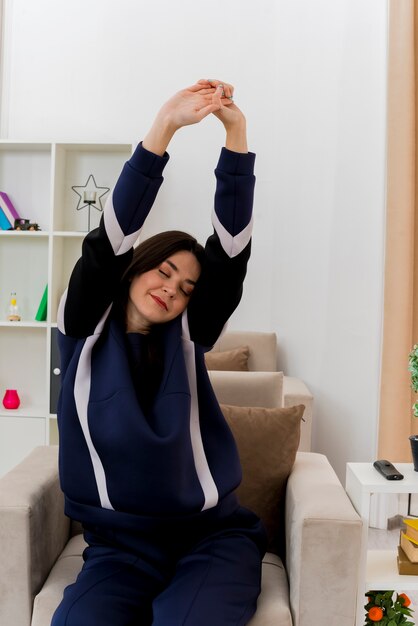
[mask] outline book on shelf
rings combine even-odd
[[[411,540],[409,536],[405,532],[401,531],[400,536],[400,545],[408,558],[412,563],[418,563],[418,544]]]
[[[13,227],[10,224],[10,223],[6,216],[0,208],[0,230],[9,230]]]
[[[0,192],[0,224],[2,230],[8,230],[14,228],[15,219],[19,219],[20,217],[9,197],[6,192]],[[4,227],[7,221],[8,226]]]
[[[36,314],[35,316],[35,320],[38,321],[46,321],[47,317],[47,309],[48,289],[48,285],[46,285]]]
[[[398,545],[398,552],[397,561],[398,571],[400,575],[418,575],[418,563],[411,562],[400,545]]]
[[[418,544],[418,518],[404,518],[403,521],[406,527],[404,531],[408,536],[409,539]]]

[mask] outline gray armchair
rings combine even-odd
[[[247,406],[286,407],[303,404],[305,408],[301,439],[295,462],[286,484],[285,503],[285,518],[281,544],[286,546],[286,556],[282,558],[270,551],[264,558],[262,573],[262,590],[251,626],[307,626],[327,624],[324,605],[332,616],[332,625],[353,626],[355,617],[358,563],[360,554],[361,521],[325,456],[305,451],[309,450],[312,415],[312,396],[302,381],[291,379],[276,371],[276,336],[272,333],[226,333],[213,349],[223,351],[243,345],[250,346],[249,371],[211,371],[210,375],[218,398],[222,404]],[[74,580],[82,565],[82,552],[85,546],[80,526],[65,517],[63,499],[59,484],[57,464],[57,446],[44,446],[35,449],[26,459],[0,480],[0,624],[6,626],[49,626],[52,614],[61,599],[64,588]],[[254,452],[263,458],[263,449]]]
[[[263,562],[262,590],[256,615],[251,622],[251,626],[308,626],[325,623],[324,605],[332,615],[332,623],[341,626],[353,626],[355,615],[358,564],[360,552],[361,522],[330,464],[322,454],[298,452],[294,466],[287,483],[284,532],[286,544],[285,564],[276,554],[267,553]],[[62,596],[64,588],[74,580],[82,565],[81,554],[85,544],[77,526],[63,514],[63,498],[59,486],[56,446],[44,446],[35,449],[26,459],[0,480],[0,624],[10,626],[49,626],[52,615]]]

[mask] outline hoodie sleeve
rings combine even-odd
[[[253,219],[252,214],[255,182],[254,169],[255,153],[239,153],[223,148],[215,173],[217,182],[212,220],[214,231],[205,244],[206,262],[189,304],[187,314],[190,339],[206,347],[211,347],[220,335],[225,324],[238,305],[242,296],[244,280],[251,249],[251,239]]]
[[[58,328],[62,333],[75,337],[85,337],[93,333],[97,325],[113,300],[122,276],[132,258],[134,244],[140,234],[143,223],[151,209],[163,180],[162,174],[169,158],[167,153],[162,157],[148,151],[140,143],[129,161],[125,164],[114,189],[107,199],[99,227],[90,232],[83,241],[81,258],[77,262],[71,275],[68,287],[61,299],[58,312]]]

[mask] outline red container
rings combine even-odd
[[[17,390],[9,389],[7,389],[3,398],[3,406],[7,409],[17,409],[20,405],[20,399]]]

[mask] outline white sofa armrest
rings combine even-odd
[[[313,414],[313,396],[304,382],[297,378],[287,376],[283,376],[283,399],[282,404],[285,408],[301,404],[305,405],[305,410],[303,416],[303,421],[301,425],[301,436],[300,440],[299,451],[305,451],[307,452],[311,450],[312,422]]]
[[[308,626],[325,623],[327,614],[332,614],[332,623],[341,626],[352,626],[355,622],[357,585],[361,543],[362,521],[356,512],[328,460],[324,455],[314,453],[298,452],[296,461],[288,481],[286,493],[286,568],[289,580],[291,608],[294,626]]]
[[[31,454],[12,470],[0,479],[0,586],[1,590],[0,607],[0,624],[30,626],[34,596],[41,588],[52,566],[68,540],[69,535],[70,521],[64,514],[63,496],[59,484],[56,446],[41,446],[33,450]]]

